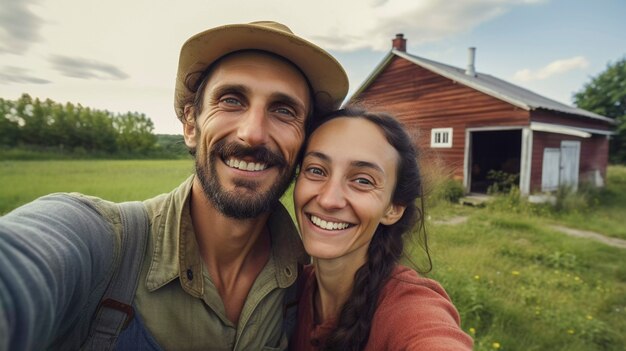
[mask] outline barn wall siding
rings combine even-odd
[[[608,164],[608,141],[605,136],[593,135],[589,138],[582,138],[560,134],[541,132],[534,132],[533,137],[532,165],[531,172],[531,192],[537,192],[541,191],[541,172],[543,165],[543,153],[545,148],[560,148],[562,141],[581,141],[580,159],[579,182],[593,181],[595,172],[599,170],[602,179],[606,180],[606,168]]]
[[[359,95],[358,102],[363,102],[366,106],[391,112],[409,128],[422,152],[422,161],[428,165],[444,166],[443,173],[448,174],[459,180],[463,180],[463,171],[465,136],[465,128],[504,126],[523,126],[529,124],[529,113],[507,103],[443,77],[399,57],[394,57],[384,71],[378,76],[376,80]],[[452,148],[430,148],[430,132],[432,128],[453,128],[453,141]]]
[[[387,111],[394,114],[406,125],[420,149],[422,166],[443,175],[450,175],[459,180],[463,180],[463,170],[466,128],[528,126],[531,121],[602,130],[612,130],[613,126],[607,122],[546,110],[527,111],[434,73],[396,55],[370,85],[352,100],[373,109]],[[589,179],[597,169],[605,180],[608,161],[608,141],[605,136],[594,135],[590,138],[586,139],[557,134],[541,132],[533,132],[530,192],[541,191],[541,175],[543,152],[544,147],[559,147],[562,140],[581,140],[580,181]],[[431,128],[453,128],[452,148],[430,148]]]

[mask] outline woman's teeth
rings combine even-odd
[[[310,218],[312,223],[321,228],[327,230],[341,230],[346,229],[349,225],[349,223],[345,223],[333,222],[323,220],[318,217],[311,215]]]

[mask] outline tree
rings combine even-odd
[[[143,114],[129,112],[125,114],[116,116],[113,121],[113,125],[117,132],[117,146],[119,151],[129,153],[146,154],[155,148],[156,142],[156,138],[152,132],[154,128],[152,121]]]
[[[608,64],[606,70],[601,73],[583,86],[581,90],[574,94],[574,103],[579,107],[604,116],[615,119],[617,123],[616,131],[617,135],[613,136],[610,145],[610,161],[618,163],[626,163],[626,56],[617,62]]]

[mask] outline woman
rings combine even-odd
[[[421,192],[420,175],[412,142],[400,124],[392,116],[370,113],[353,107],[332,113],[318,121],[304,150],[303,158],[294,192],[296,215],[305,248],[313,258],[313,263],[304,269],[297,328],[290,347],[297,350],[472,350],[472,339],[459,328],[459,316],[442,287],[434,281],[419,277],[414,271],[398,264],[404,245],[405,235],[410,235],[418,220],[423,221],[415,202]]]

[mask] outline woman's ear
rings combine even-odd
[[[197,143],[197,135],[196,137],[197,132],[195,120],[195,110],[193,106],[188,104],[184,107],[183,124],[184,140],[187,147],[191,149],[195,148]]]
[[[397,222],[402,216],[407,206],[403,206],[394,204],[390,204],[382,218],[380,222],[385,225],[391,225]]]

